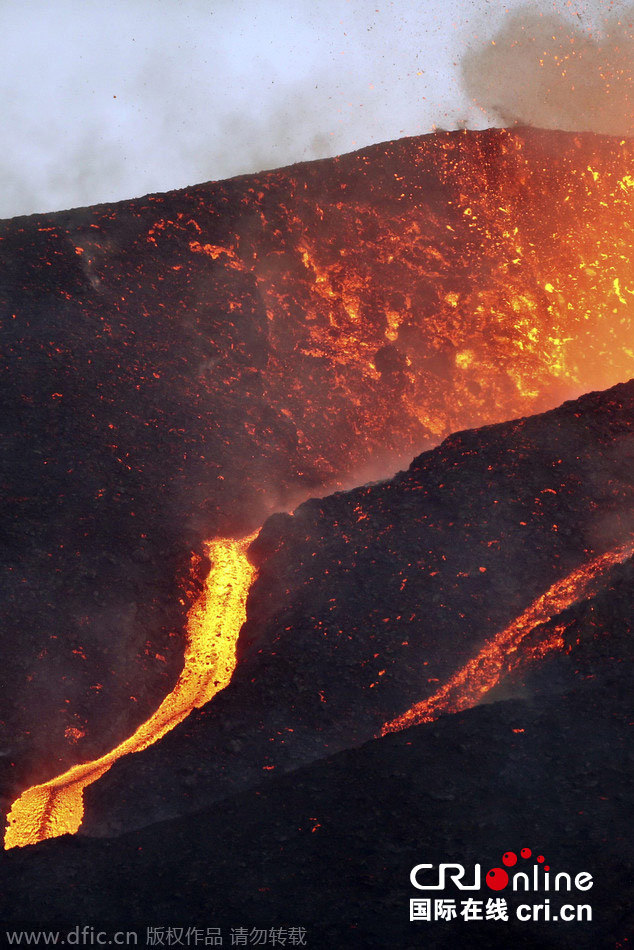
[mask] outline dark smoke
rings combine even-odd
[[[634,37],[634,6],[630,5],[619,14],[613,14],[602,21],[599,33],[579,14],[573,18],[552,14],[539,14],[533,5],[527,5],[518,11],[508,15],[497,34],[483,46],[468,53],[462,61],[462,81],[467,93],[490,117],[507,126],[517,124],[630,136],[634,134],[634,91],[633,87]]]

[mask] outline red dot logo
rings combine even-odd
[[[514,866],[517,862],[517,855],[513,852],[508,851],[503,855],[502,860],[504,865],[510,867]]]
[[[522,858],[527,859],[531,857],[532,852],[530,848],[525,848],[521,849],[520,853]]]
[[[545,859],[543,855],[539,855],[536,860],[537,860],[538,863],[543,864]]]
[[[493,890],[502,890],[507,886],[509,878],[507,872],[501,868],[493,868],[486,874],[486,882],[489,888]]]

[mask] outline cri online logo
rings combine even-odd
[[[589,890],[593,885],[592,875],[584,870],[574,876],[564,871],[552,875],[543,855],[539,853],[532,864],[533,851],[529,848],[525,847],[520,850],[519,855],[512,851],[505,852],[502,857],[503,867],[493,867],[485,875],[486,886],[494,891],[503,891],[510,883],[514,892],[520,889],[527,891],[571,890],[573,886],[580,891]],[[420,878],[424,871],[433,869],[433,864],[418,864],[411,871],[410,878],[412,885],[420,890],[445,890],[447,876],[459,890],[473,891],[481,889],[481,864],[474,864],[473,884],[464,883],[465,869],[463,865],[455,863],[441,863],[438,867],[437,883],[431,884],[421,883]]]

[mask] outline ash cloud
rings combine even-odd
[[[341,11],[329,0],[298,8],[291,0],[277,0],[267,5],[248,0],[238,5],[228,0],[191,0],[159,6],[150,0],[115,0],[106,5],[90,0],[80,5],[66,0],[43,6],[35,0],[2,10],[3,33],[0,37],[0,125],[2,132],[0,217],[113,201],[349,151],[376,139],[397,137],[406,121],[394,118],[394,83],[401,90],[407,79],[392,76],[382,93],[371,91],[382,37],[364,41],[375,5],[364,0],[358,22],[352,12]]]
[[[106,6],[88,0],[80,8],[70,0],[62,0],[48,7],[26,0],[23,8],[3,10],[0,117],[3,139],[0,169],[2,217],[92,204],[175,188],[288,163],[288,155],[298,160],[343,150],[346,129],[333,118],[337,93],[325,67],[320,68],[319,47],[311,47],[310,23],[300,17],[295,27],[290,0],[280,0],[268,18],[262,17],[256,4],[235,5],[225,0],[190,0],[158,10],[149,0],[117,0]],[[293,38],[304,55],[289,48]]]
[[[4,145],[0,154],[0,217],[36,213],[118,200],[340,154],[375,143],[431,131],[437,122],[453,127],[467,110],[456,77],[456,65],[474,7],[468,0],[422,4],[377,4],[371,0],[314,0],[308,5],[286,0],[181,0],[177,3],[158,3],[154,0],[82,0],[25,1],[0,4],[0,126]]]
[[[506,126],[518,124],[547,128],[629,136],[634,134],[634,4],[593,23],[580,12],[571,16],[539,12],[534,5],[528,4],[507,16],[494,37],[466,54],[461,63],[462,80],[466,93],[487,116]]]

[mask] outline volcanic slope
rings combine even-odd
[[[472,948],[626,948],[634,927],[632,796],[632,692],[634,564],[631,559],[614,569],[600,590],[551,621],[564,628],[565,648],[534,667],[523,683],[524,697],[489,703],[399,732],[267,781],[258,788],[228,798],[203,811],[109,839],[69,837],[3,853],[0,863],[0,884],[3,896],[3,928],[15,922],[75,926],[77,920],[99,921],[105,930],[130,926],[145,936],[145,926],[199,924],[222,928],[226,944],[233,929],[306,928],[305,945],[360,948],[417,947],[452,950],[459,939]],[[410,887],[409,872],[418,863],[460,862],[469,869],[478,861],[485,870],[499,865],[503,853],[527,847],[546,858],[552,872],[591,872],[594,882],[591,891],[527,894],[507,891],[445,894],[450,899],[504,897],[510,920],[409,922],[409,900],[426,896]],[[517,921],[518,903],[542,903],[548,895],[554,915],[562,903],[591,905],[593,920],[580,923]]]
[[[567,654],[566,624],[550,621],[611,583],[614,571],[632,555],[634,522],[634,381],[566,403],[549,413],[453,435],[440,446],[416,458],[408,470],[391,479],[302,504],[293,515],[271,516],[249,551],[260,570],[247,602],[247,620],[238,642],[239,662],[230,686],[151,749],[118,762],[104,778],[86,791],[85,834],[110,834],[180,814],[380,734],[383,726],[437,693],[464,668],[468,673],[430,718],[497,696],[524,695],[523,679],[548,656]],[[487,662],[468,665],[480,654]]]
[[[439,134],[378,145],[350,155],[126,202],[19,219],[0,224],[0,315],[2,322],[2,672],[0,777],[6,804],[25,787],[109,751],[148,718],[172,687],[183,663],[185,612],[202,587],[204,541],[251,534],[273,510],[291,508],[309,495],[388,474],[454,430],[545,409],[591,388],[604,388],[633,374],[632,142],[607,137],[516,129]]]

